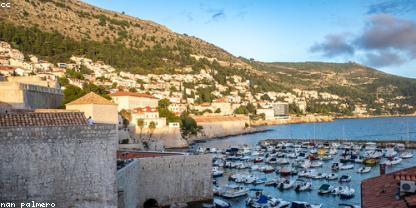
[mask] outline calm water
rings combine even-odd
[[[196,144],[196,146],[224,148],[231,145],[248,144],[254,146],[258,141],[266,139],[275,138],[310,139],[308,138],[325,139],[340,139],[344,138],[354,140],[364,140],[368,139],[375,140],[416,140],[416,117],[394,117],[392,118],[352,119],[342,119],[327,123],[318,123],[296,124],[269,126],[270,131],[249,135],[236,136],[223,139],[209,141],[205,143]],[[370,173],[364,174],[359,174],[355,172],[362,164],[354,164],[354,169],[338,171],[338,175],[346,174],[352,176],[352,181],[347,185],[355,189],[356,193],[354,198],[346,200],[342,200],[337,197],[330,195],[324,196],[318,195],[317,191],[322,183],[329,183],[336,186],[341,185],[336,181],[316,180],[312,180],[313,186],[313,190],[309,192],[304,192],[298,193],[292,190],[281,191],[273,187],[248,185],[248,187],[263,189],[264,192],[273,196],[281,198],[287,201],[305,201],[318,204],[321,203],[326,207],[338,207],[339,202],[360,205],[360,182],[364,179],[379,175],[379,170],[378,166],[373,167]],[[388,172],[416,165],[416,156],[410,159],[404,160],[399,164],[391,167],[386,167]],[[249,173],[251,170],[235,170],[226,169],[225,177],[217,178],[218,184],[223,185],[228,183],[227,177],[234,172]],[[316,169],[320,172],[331,172],[330,167],[332,162],[339,161],[337,156],[333,160],[325,162],[323,167]],[[233,207],[245,207],[245,203],[244,198],[240,199],[226,200],[232,203]],[[257,171],[251,173],[257,176],[271,178],[275,177],[276,173],[266,174]],[[290,179],[295,180],[298,176],[292,176]]]

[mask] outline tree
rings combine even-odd
[[[82,89],[76,86],[72,85],[67,85],[64,91],[63,92],[64,94],[63,105],[68,103],[72,101],[77,99],[86,94]]]
[[[221,109],[219,108],[218,107],[215,111],[215,113],[221,113]]]
[[[141,140],[142,138],[142,130],[144,127],[144,120],[142,119],[138,119],[137,121],[137,125],[140,129],[139,139]]]
[[[183,113],[181,116],[182,125],[181,130],[182,130],[182,134],[183,138],[187,138],[192,135],[196,135],[198,132],[202,127],[198,127],[196,121],[186,113]]]
[[[156,123],[153,121],[152,120],[149,124],[148,129],[149,127],[149,138],[151,138],[155,129],[156,129]]]

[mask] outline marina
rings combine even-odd
[[[282,131],[282,126],[276,126],[270,131],[257,134],[240,136],[217,140],[213,140],[194,145],[192,150],[201,154],[213,154],[214,178],[213,188],[217,200],[222,200],[234,207],[360,207],[361,201],[361,189],[360,185],[362,180],[380,175],[380,164],[384,165],[386,173],[412,166],[415,164],[413,135],[396,141],[375,139],[361,140],[355,139],[346,133],[340,133],[345,136],[339,139],[312,138],[308,139],[297,139],[279,138],[278,131]],[[301,124],[306,132],[316,128],[316,124]],[[415,118],[383,118],[387,126],[392,119],[404,119],[406,123]],[[367,123],[381,122],[377,120],[367,119]],[[263,205],[256,204],[252,201],[262,201]],[[236,192],[227,192],[231,186]],[[284,128],[297,128],[292,126],[285,125]],[[357,120],[346,120],[350,122],[361,122]],[[241,141],[248,141],[250,136],[254,141],[246,142]],[[329,122],[322,125],[335,125]],[[294,205],[298,202],[304,205]],[[337,121],[341,124],[346,121]],[[383,130],[378,133],[383,134]]]

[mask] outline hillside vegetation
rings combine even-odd
[[[0,14],[0,40],[11,43],[13,47],[20,50],[26,54],[34,54],[45,60],[55,63],[60,62],[69,62],[69,58],[73,55],[84,56],[113,66],[118,70],[141,74],[153,73],[157,74],[168,73],[198,73],[201,69],[211,71],[214,78],[221,84],[226,84],[226,76],[239,75],[251,82],[253,92],[280,91],[290,91],[295,88],[328,92],[345,97],[352,101],[357,101],[372,105],[377,97],[388,99],[393,99],[398,96],[406,96],[400,102],[415,105],[416,101],[416,80],[387,74],[371,68],[355,63],[332,63],[312,62],[296,63],[284,62],[266,63],[248,60],[241,57],[236,57],[222,49],[198,38],[173,32],[167,28],[154,22],[143,20],[123,14],[98,8],[79,1],[71,0],[14,0],[12,8],[6,10]]]

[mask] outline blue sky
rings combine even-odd
[[[263,61],[319,61],[338,62],[353,61],[371,66],[389,73],[416,78],[416,0],[370,0],[366,1],[360,0],[256,0],[144,0],[85,0],[85,2],[107,9],[125,13],[139,18],[153,21],[166,26],[177,33],[184,33],[198,37],[216,45],[236,55]]]

